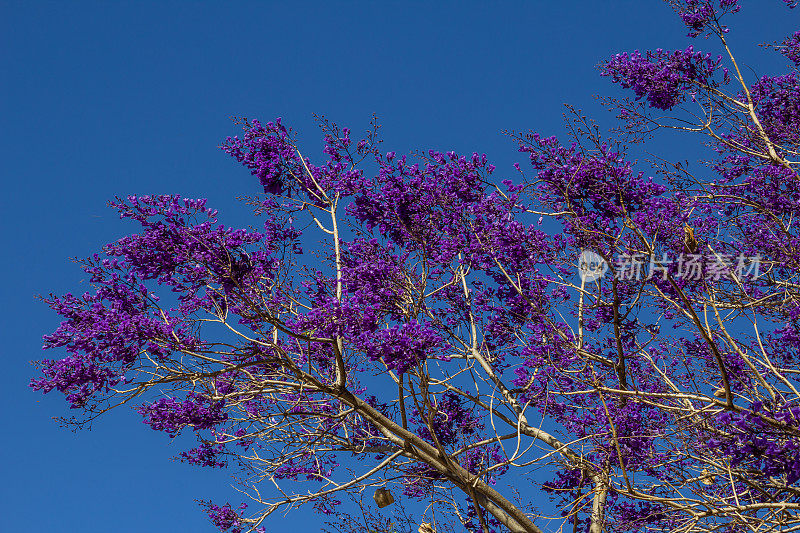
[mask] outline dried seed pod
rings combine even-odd
[[[713,485],[714,483],[714,477],[707,469],[703,469],[701,482],[705,485]]]
[[[426,522],[422,522],[419,527],[418,529],[418,533],[436,533],[431,524]]]
[[[694,235],[693,228],[685,224],[684,229],[684,253],[695,253],[698,249],[698,243]]]
[[[374,499],[379,508],[385,507],[393,503],[394,499],[391,493],[388,489],[381,487],[376,490],[374,494]]]

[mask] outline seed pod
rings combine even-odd
[[[418,532],[419,533],[436,533],[433,527],[430,523],[422,522],[419,527]]]
[[[388,489],[381,487],[376,490],[374,494],[374,499],[379,508],[385,507],[393,503],[394,499],[391,493]]]
[[[684,227],[684,253],[695,253],[698,248],[698,243],[694,235],[693,229],[690,226],[686,225]]]

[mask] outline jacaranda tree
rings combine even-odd
[[[617,111],[620,127],[608,135],[576,109],[567,122],[570,139],[512,133],[527,162],[510,177],[498,175],[485,156],[434,152],[405,156],[380,151],[376,126],[362,138],[323,119],[325,154],[316,162],[306,156],[282,121],[239,120],[245,132],[222,143],[225,151],[258,178],[265,194],[252,199],[258,230],[223,227],[205,201],[169,196],[132,196],[110,204],[142,229],[113,243],[81,264],[94,285],[91,292],[44,298],[64,320],[43,347],[67,352],[42,362],[33,389],[63,392],[81,424],[121,404],[135,405],[147,425],[172,436],[194,434],[198,445],[179,454],[184,462],[238,470],[243,502],[205,504],[211,520],[223,531],[265,531],[267,516],[309,504],[343,531],[391,529],[371,500],[409,508],[408,522],[423,531],[614,531],[747,532],[800,531],[800,219],[800,31],[771,46],[793,64],[781,75],[756,78],[735,59],[724,24],[739,9],[738,0],[686,0],[670,2],[703,49],[613,54],[599,73],[633,94],[605,102]],[[711,146],[708,163],[696,167],[663,159],[640,163],[631,154],[662,128],[686,132]],[[557,508],[555,524],[541,508]]]

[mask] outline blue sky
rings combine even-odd
[[[3,437],[0,441],[4,481],[0,486],[1,529],[8,531],[123,532],[210,532],[214,530],[193,499],[238,500],[226,472],[202,470],[169,460],[179,451],[165,435],[151,431],[135,413],[121,408],[97,422],[91,431],[75,434],[58,426],[50,417],[70,414],[61,396],[35,394],[26,386],[35,372],[29,361],[41,358],[41,336],[55,329],[59,319],[33,296],[83,289],[82,273],[68,258],[86,256],[130,230],[104,204],[115,195],[165,193],[208,198],[227,225],[248,224],[248,209],[234,198],[258,192],[257,182],[216,148],[225,137],[239,132],[229,119],[232,114],[268,120],[278,116],[298,131],[312,158],[321,145],[312,114],[322,114],[358,133],[367,127],[372,113],[379,115],[386,150],[436,149],[486,153],[502,173],[513,177],[512,162],[524,160],[501,130],[536,130],[548,135],[562,133],[562,103],[569,102],[607,123],[609,117],[592,95],[618,93],[596,73],[596,64],[614,52],[650,48],[683,48],[692,40],[666,5],[656,0],[614,1],[382,2],[28,2],[0,2],[0,86],[2,173],[0,208],[5,245],[0,288],[5,371],[1,374]],[[751,1],[733,22],[732,42],[740,57],[760,75],[777,71],[784,63],[778,55],[758,49],[753,43],[772,41],[798,28],[800,10],[789,12],[779,0]],[[272,521],[268,532],[319,531],[318,518],[306,512]],[[661,155],[694,160],[699,154],[667,139],[652,147]]]

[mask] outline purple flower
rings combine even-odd
[[[638,50],[630,54],[618,54],[602,65],[601,75],[611,77],[612,82],[620,84],[624,88],[633,90],[637,98],[646,98],[650,106],[658,109],[667,110],[685,101],[687,95],[696,87],[717,87],[718,83],[714,78],[715,73],[721,68],[722,57],[712,58],[711,54],[695,51],[691,45],[685,51],[666,52],[660,49],[649,51],[643,56]]]

